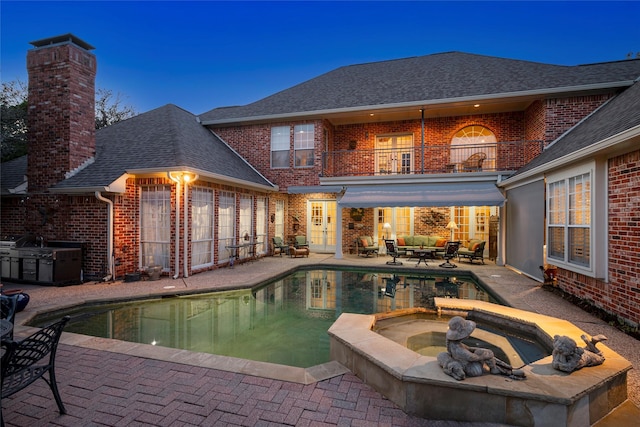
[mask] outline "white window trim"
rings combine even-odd
[[[191,242],[192,248],[192,262],[193,258],[194,248],[195,244],[209,244],[210,258],[207,262],[200,264],[192,265],[192,270],[209,267],[214,265],[214,249],[216,224],[215,223],[215,190],[205,187],[194,187],[192,193],[192,197],[195,201],[196,193],[200,193],[200,195],[206,194],[211,197],[207,201],[211,207],[210,221],[211,235],[204,239],[197,240],[193,235],[193,225],[195,221],[194,215],[196,215],[195,210],[192,208],[192,238]]]
[[[310,168],[314,167],[315,161],[315,125],[312,123],[294,125],[294,168]],[[311,156],[312,164],[298,164],[297,161],[298,153],[302,151],[310,152]],[[311,138],[307,137],[310,133]]]
[[[273,169],[284,169],[289,168],[289,164],[291,159],[291,155],[290,126],[275,126],[271,128],[270,145],[270,167]],[[285,150],[288,154],[288,159],[286,165],[280,166],[274,166],[273,161],[273,154],[277,152],[285,152]],[[282,138],[274,138],[274,131],[277,129],[282,130],[282,134],[287,136],[282,136]],[[286,128],[286,132],[284,131]]]
[[[571,178],[588,173],[590,177],[590,220],[589,230],[590,250],[589,267],[569,262],[568,258],[569,242],[566,232],[564,238],[565,249],[563,259],[551,256],[548,243],[546,253],[547,262],[561,268],[591,277],[607,280],[607,219],[607,184],[606,161],[600,162],[592,161],[553,173],[546,176],[545,191],[545,204],[546,208],[545,223],[545,241],[548,242],[549,222],[549,184],[561,181],[567,181]],[[569,221],[568,210],[569,197],[567,192],[565,196],[565,224]]]

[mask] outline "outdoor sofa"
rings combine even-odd
[[[406,235],[397,237],[397,243],[398,253],[404,255],[409,251],[417,249],[429,249],[434,251],[434,256],[442,256],[445,251],[445,246],[448,239],[434,235]]]

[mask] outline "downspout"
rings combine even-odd
[[[425,130],[424,113],[424,109],[421,109],[421,173],[424,174],[424,160],[425,140]]]
[[[188,185],[185,180],[184,187],[184,196],[183,200],[184,210],[184,221],[183,252],[183,277],[186,278],[188,277],[188,244],[187,246],[188,238]]]
[[[107,271],[107,275],[103,279],[104,282],[115,279],[114,268],[114,259],[113,248],[114,232],[113,209],[113,201],[107,198],[103,197],[99,191],[95,191],[95,197],[99,200],[108,204],[107,232],[107,250],[108,256]]]
[[[170,171],[167,176],[176,183],[176,230],[175,237],[176,235],[175,248],[175,273],[172,279],[177,279],[179,276],[179,270],[180,264],[179,260],[180,232],[180,208],[181,196],[180,179],[172,176]]]

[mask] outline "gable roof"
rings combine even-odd
[[[635,137],[640,139],[640,79],[634,85],[618,95],[602,106],[552,143],[542,153],[520,169],[515,174],[502,182],[507,185],[518,179],[517,177],[539,168],[543,168],[552,162],[571,156],[579,155],[581,151],[635,128]]]
[[[126,173],[163,172],[170,170],[190,171],[205,176],[271,189],[278,189],[259,173],[224,142],[200,124],[194,115],[172,104],[164,106],[96,131],[96,154],[94,162],[52,188],[59,192],[103,189],[113,183]]]
[[[536,93],[550,93],[572,90],[629,86],[640,74],[640,60],[631,60],[576,66],[564,66],[486,56],[459,52],[450,52],[437,54],[341,67],[312,79],[245,106],[218,108],[199,115],[205,125],[303,113],[336,111],[370,107],[394,106],[400,104],[427,105],[431,103],[492,95],[499,96]]]

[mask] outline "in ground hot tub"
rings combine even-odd
[[[365,382],[383,394],[407,413],[429,419],[471,422],[488,422],[520,426],[585,426],[594,424],[627,399],[627,373],[633,365],[601,343],[599,346],[607,360],[601,365],[582,369],[569,374],[555,370],[551,367],[552,356],[546,356],[525,365],[522,369],[526,375],[526,380],[514,380],[500,375],[485,375],[458,381],[444,373],[434,356],[421,354],[374,330],[378,321],[403,323],[403,316],[414,317],[425,310],[411,309],[375,315],[342,314],[329,330],[331,359],[344,365]],[[495,323],[520,332],[524,331],[551,346],[553,335],[566,335],[580,342],[580,337],[584,332],[569,322],[551,317],[479,301],[436,298],[435,303],[441,316],[460,315],[486,323]],[[447,326],[444,320],[438,327]],[[407,338],[417,334],[404,334]]]

